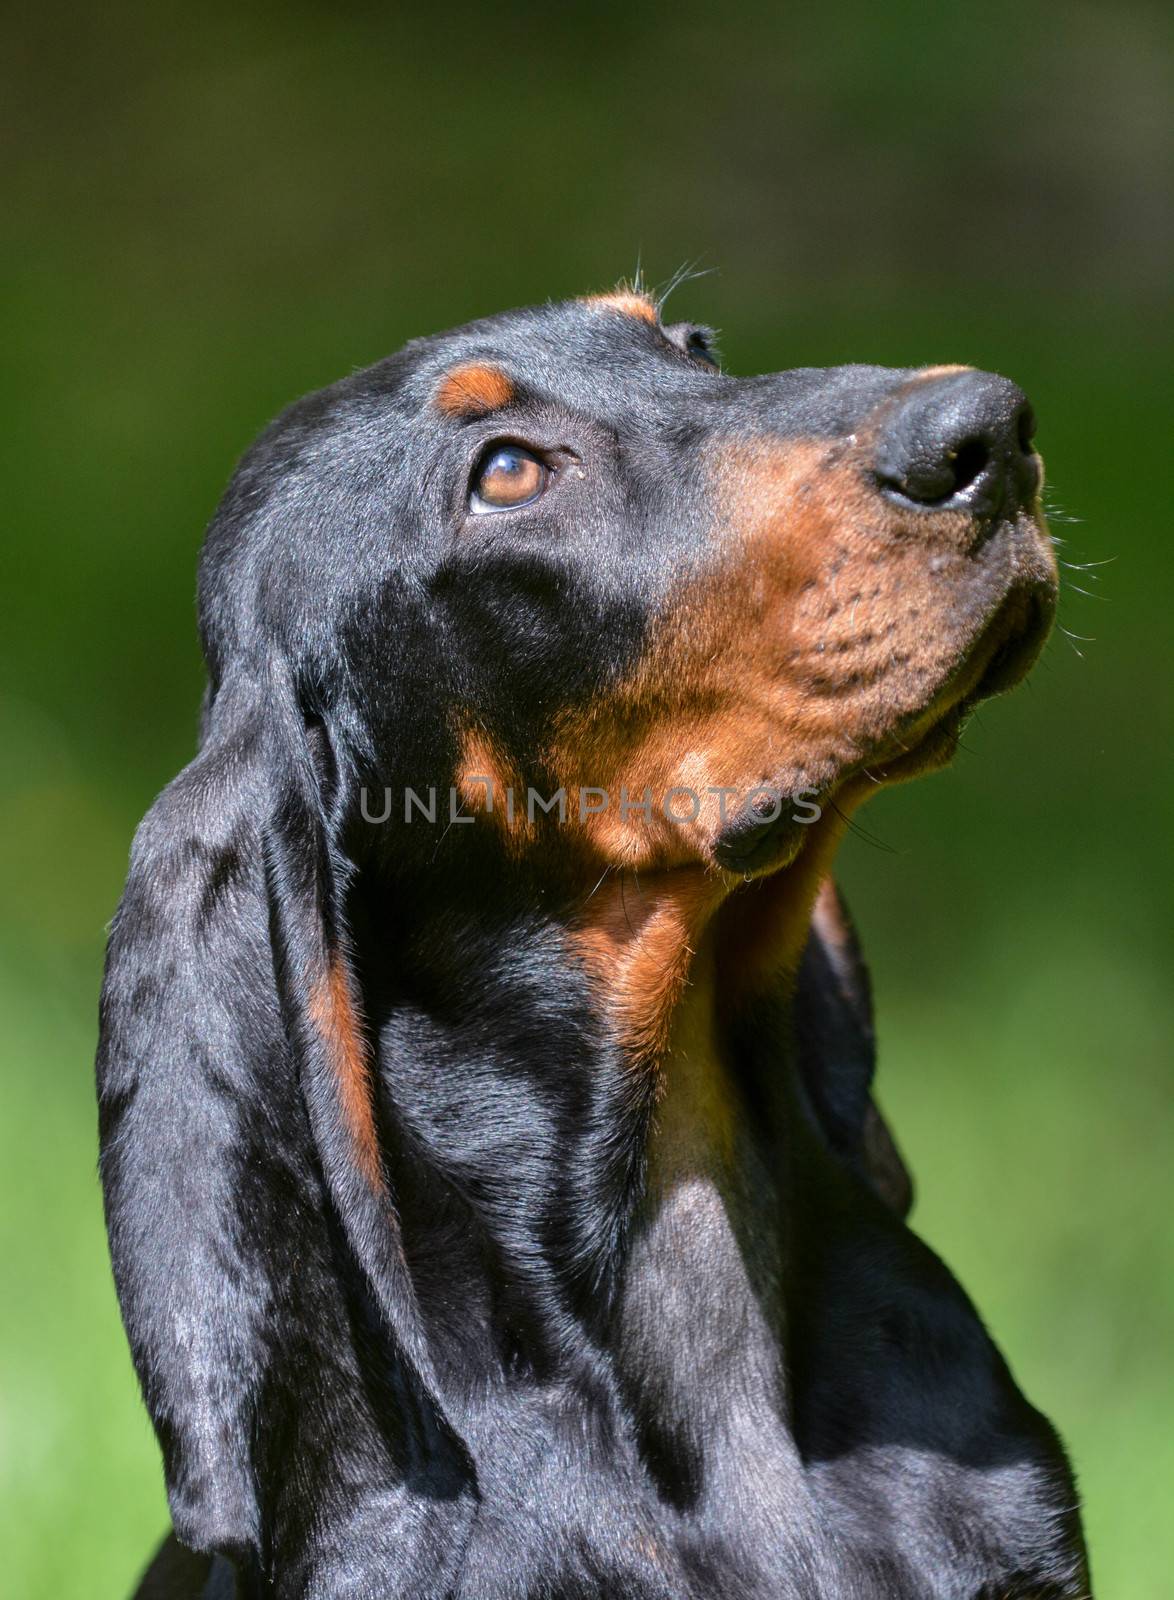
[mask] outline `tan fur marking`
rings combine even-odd
[[[461,752],[456,771],[456,788],[463,805],[474,814],[491,812],[495,815],[505,806],[506,781],[504,764],[491,738],[480,729],[474,728],[467,731],[461,738]]]
[[[570,935],[572,947],[601,993],[618,1039],[632,1063],[654,1063],[663,1056],[668,1046],[674,1013],[685,991],[696,946],[707,920],[727,890],[720,876],[691,868],[659,876],[651,893],[644,895],[638,881],[624,876],[608,880],[591,896]]]
[[[341,1116],[354,1144],[356,1165],[372,1187],[381,1187],[382,1181],[378,1137],[375,1123],[370,1065],[349,977],[341,959],[331,956],[324,976],[310,991],[309,1014],[325,1045],[338,1087]]]
[[[520,858],[525,848],[533,842],[537,830],[528,815],[526,784],[520,775],[513,771],[493,739],[480,728],[470,728],[461,735],[459,755],[455,775],[455,787],[463,808],[473,815],[482,818],[502,835],[512,856]]]
[[[498,368],[487,364],[471,363],[456,368],[448,373],[437,390],[436,403],[439,409],[447,415],[457,417],[478,417],[509,405],[515,396],[514,385],[508,376]]]
[[[655,302],[641,291],[621,287],[610,293],[587,297],[584,302],[588,306],[612,310],[644,321],[654,326],[659,323],[659,314]]]
[[[545,762],[569,791],[588,785],[606,788],[613,805],[585,823],[585,838],[602,861],[649,872],[704,860],[721,824],[719,799],[709,789],[735,788],[741,797],[777,778],[785,760],[795,793],[807,783],[822,787],[856,755],[855,746],[841,734],[842,708],[811,692],[806,648],[814,651],[825,628],[820,586],[835,551],[822,498],[855,481],[827,461],[825,447],[797,443],[784,451],[768,446],[715,461],[715,495],[729,508],[718,536],[725,548],[712,565],[687,577],[653,627],[637,671],[604,697],[563,717]],[[664,800],[673,789],[690,790],[704,798],[696,821],[670,822],[663,815]],[[617,803],[623,789],[635,798],[652,791],[652,818],[631,807],[626,817]],[[822,496],[809,492],[818,478]]]

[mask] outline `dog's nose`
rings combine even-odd
[[[1030,501],[1038,491],[1041,478],[1039,458],[1030,444],[1036,427],[1032,410],[1023,392],[1007,379],[979,371],[963,370],[917,378],[883,419],[875,462],[876,477],[887,493],[905,503],[924,509],[957,509],[988,516],[1011,512]]]

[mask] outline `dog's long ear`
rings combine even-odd
[[[128,885],[112,929],[103,994],[98,1064],[102,1175],[114,1270],[134,1358],[163,1452],[176,1534],[188,1547],[270,1564],[273,1535],[263,1494],[278,1493],[287,1522],[296,1486],[347,1439],[370,1436],[361,1473],[346,1484],[352,1504],[377,1487],[388,1528],[397,1492],[408,1477],[451,1507],[465,1498],[470,1464],[437,1399],[399,1234],[342,914],[343,869],[335,853],[307,728],[291,682],[275,667],[264,680],[225,682],[207,713],[202,752],[159,798],[135,837]],[[383,1384],[391,1415],[370,1426],[371,1383]],[[369,1413],[332,1412],[331,1382],[352,1399]],[[364,1382],[361,1353],[378,1341],[377,1378]],[[319,1527],[332,1514],[318,1505]]]
[[[796,1038],[803,1083],[817,1118],[832,1149],[858,1171],[885,1202],[902,1217],[912,1205],[912,1182],[890,1133],[871,1095],[876,1056],[870,982],[856,930],[834,882],[828,878],[822,885],[814,908],[811,930],[801,962],[794,1008]]]

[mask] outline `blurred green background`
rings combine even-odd
[[[1012,374],[1034,398],[1065,557],[1067,586],[1059,632],[1026,690],[981,712],[951,773],[878,800],[843,857],[843,876],[874,965],[882,1046],[882,1096],[920,1183],[916,1223],[973,1292],[1030,1396],[1060,1423],[1080,1474],[1099,1594],[1135,1600],[1174,1593],[1171,970],[1166,804],[1170,773],[1169,342],[1169,42],[1161,7],[988,1],[979,8],[842,0],[831,16],[799,4],[523,7],[500,13],[452,3],[413,17],[371,5],[185,6],[160,2],[83,11],[30,8],[6,29],[1,330],[6,584],[0,707],[3,1045],[0,1121],[0,1536],[7,1594],[58,1599],[122,1595],[166,1518],[155,1446],[138,1398],[109,1279],[95,1173],[91,1064],[102,947],[137,817],[192,751],[201,676],[192,615],[196,547],[236,455],[286,401],[427,332],[509,305],[605,287],[641,262],[653,283],[688,261],[714,271],[676,292],[673,312],[717,324],[734,371],[843,361],[970,362]]]

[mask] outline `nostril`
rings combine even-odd
[[[925,506],[945,506],[972,486],[987,472],[992,460],[992,449],[988,440],[975,434],[954,446],[945,447],[935,442],[913,459],[903,462],[899,471],[881,472],[877,475],[883,487],[906,501]]]
[[[951,465],[952,481],[949,497],[960,493],[976,482],[991,462],[991,450],[986,440],[979,438],[972,438],[963,442],[953,454]]]
[[[1034,450],[1035,416],[1023,393],[1003,377],[967,370],[905,383],[895,396],[895,404],[882,414],[872,470],[883,491],[904,503],[928,510],[951,508],[989,518],[1006,511],[1010,503],[1023,504],[1038,490],[1039,462]]]

